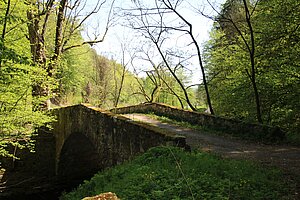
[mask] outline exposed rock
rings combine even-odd
[[[115,195],[117,194],[110,192],[106,192],[108,193],[104,193],[91,197],[86,197],[81,200],[121,200]]]

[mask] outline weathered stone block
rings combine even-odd
[[[112,112],[120,114],[131,113],[154,113],[160,116],[165,116],[175,120],[180,121],[188,122],[192,124],[206,127],[217,130],[220,130],[230,134],[240,135],[241,137],[252,138],[258,139],[265,142],[272,142],[281,141],[285,139],[285,133],[279,128],[260,124],[252,123],[247,123],[243,121],[229,118],[211,115],[206,113],[202,113],[179,109],[174,107],[159,103],[144,103],[139,105],[117,108],[111,110]]]

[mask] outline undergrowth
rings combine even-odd
[[[194,199],[198,200],[203,199],[225,199],[242,199],[246,200],[265,199],[289,199],[289,185],[283,181],[283,176],[277,169],[267,169],[261,168],[250,162],[225,159],[210,154],[197,151],[193,152],[186,152],[181,149],[173,147],[156,147],[152,148],[142,155],[131,161],[96,174],[90,181],[86,181],[75,190],[62,196],[61,200],[78,200],[88,196],[93,196],[105,192],[115,192],[117,196],[123,200],[142,200],[150,199],[165,200]]]
[[[300,132],[296,133],[298,132],[287,132],[286,137],[287,135],[287,143],[295,146],[300,146]]]

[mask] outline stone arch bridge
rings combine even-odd
[[[52,132],[55,139],[55,171],[58,176],[65,177],[69,179],[80,177],[79,174],[86,176],[92,175],[99,170],[119,164],[132,158],[132,157],[145,151],[151,147],[161,145],[172,145],[185,147],[185,138],[175,134],[141,122],[136,122],[108,111],[101,110],[98,108],[81,104],[73,106],[61,108],[54,111],[57,117],[57,122],[54,124]]]
[[[162,104],[152,103],[147,103],[134,106],[114,109],[106,111],[84,104],[77,105],[55,109],[51,111],[57,116],[57,120],[53,125],[53,130],[45,130],[41,129],[35,138],[36,142],[36,151],[33,155],[26,150],[17,151],[17,156],[22,159],[13,162],[0,158],[1,168],[6,170],[0,170],[0,199],[5,199],[4,197],[10,194],[16,195],[8,199],[22,199],[26,192],[33,193],[43,191],[58,185],[68,185],[71,187],[80,183],[85,179],[89,178],[98,171],[121,163],[145,151],[151,147],[161,145],[173,145],[188,148],[186,144],[185,138],[167,130],[159,128],[150,124],[135,121],[118,114],[127,113],[153,113],[193,124],[202,125],[210,128],[252,135],[257,134],[272,139],[282,139],[285,135],[277,128],[255,124],[248,124],[241,121],[225,118],[179,109]],[[15,196],[20,194],[20,198]]]
[[[55,188],[55,187],[74,186],[89,178],[97,172],[128,160],[154,146],[165,145],[173,145],[182,147],[186,147],[185,137],[177,135],[173,133],[145,123],[133,121],[127,118],[109,111],[105,111],[85,104],[71,106],[51,110],[57,116],[56,121],[53,125],[51,130],[41,129],[34,138],[36,141],[35,153],[30,153],[27,149],[18,150],[16,156],[22,159],[13,161],[10,159],[0,158],[0,199],[22,199],[26,192],[33,193]]]

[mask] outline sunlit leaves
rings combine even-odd
[[[300,106],[299,102],[300,90],[300,63],[299,58],[300,48],[299,27],[300,9],[299,2],[291,0],[284,1],[274,0],[260,1],[251,17],[254,30],[256,52],[255,57],[256,74],[257,84],[260,96],[263,119],[265,123],[279,126],[291,132],[299,132],[299,114]],[[240,118],[252,121],[255,119],[255,109],[251,97],[253,94],[249,88],[251,83],[248,75],[249,61],[245,49],[242,44],[241,39],[238,35],[229,35],[230,31],[225,31],[216,26],[211,33],[211,39],[206,45],[206,63],[208,70],[209,83],[212,88],[212,98],[218,114],[234,116]],[[223,25],[222,29],[231,29],[232,27]],[[247,39],[250,36],[245,33],[244,37]]]
[[[54,119],[50,116],[41,111],[34,110],[34,105],[39,105],[45,100],[41,98],[32,98],[32,87],[33,83],[39,81],[43,75],[36,67],[29,65],[16,63],[10,60],[5,62],[1,69],[0,73],[0,135],[1,141],[0,148],[3,154],[9,153],[2,149],[3,145],[11,143],[23,146],[24,144],[20,145],[17,141],[21,140],[30,142],[30,136],[34,133],[37,128],[50,122]]]

